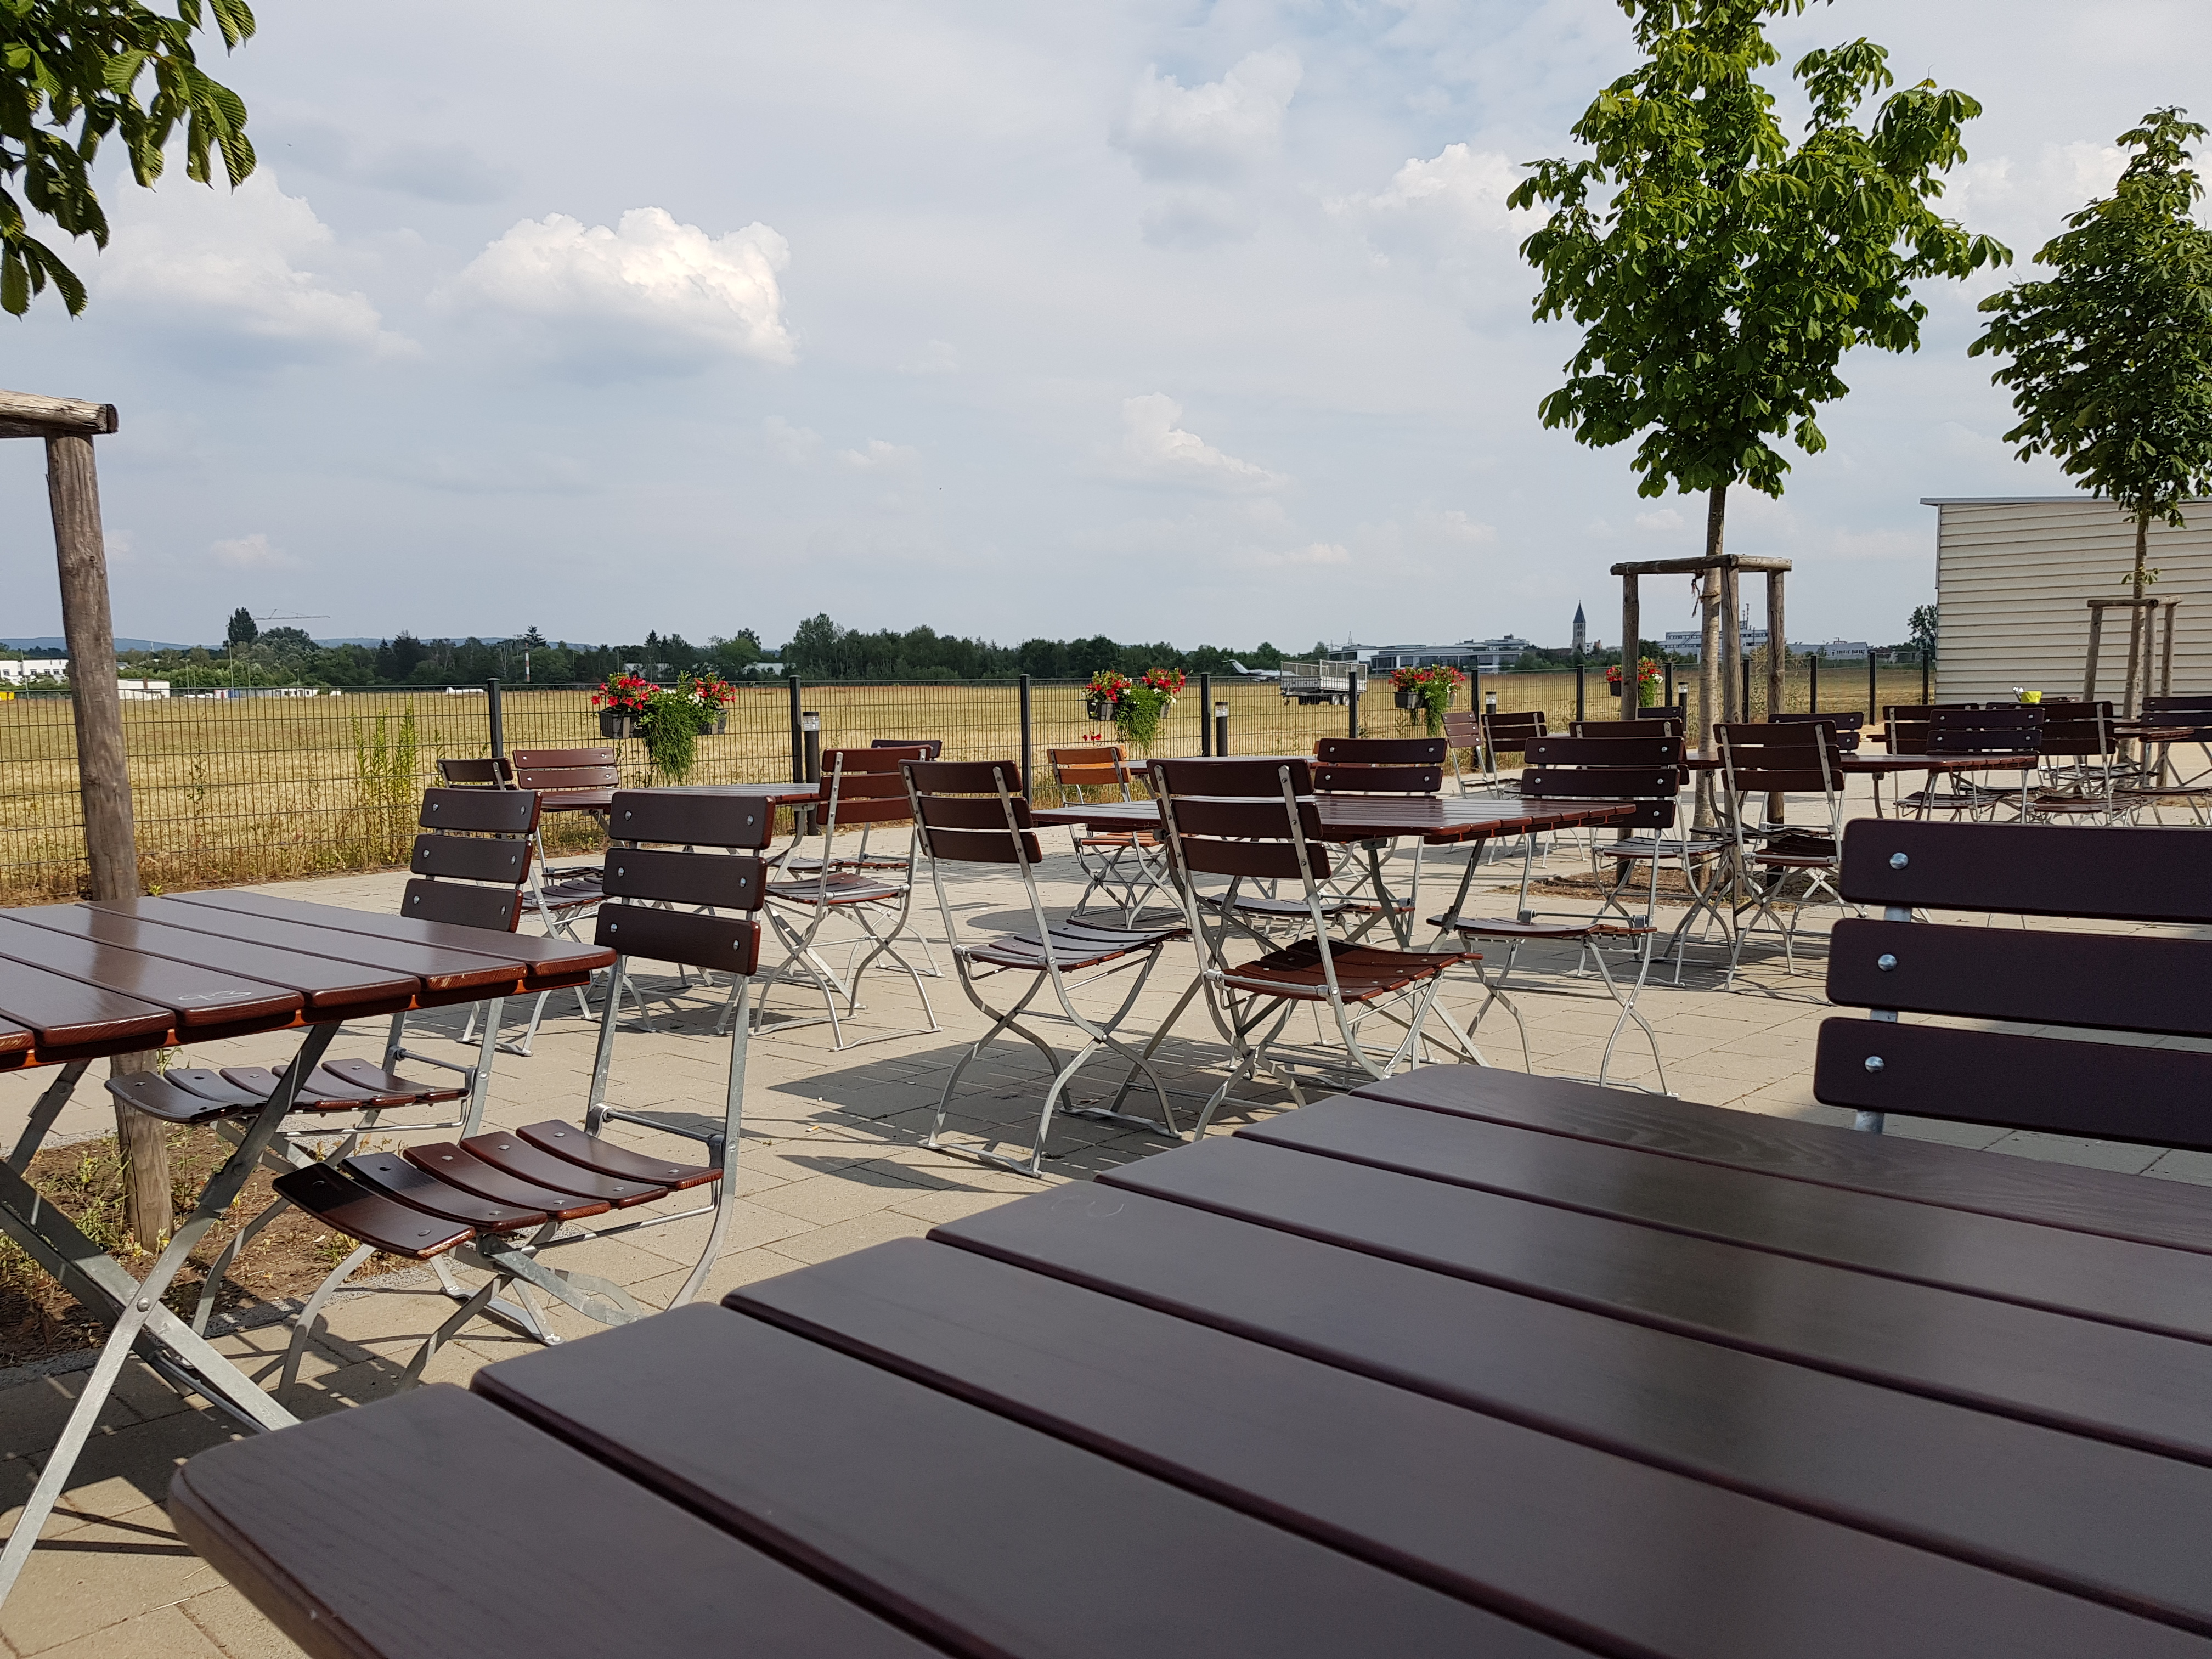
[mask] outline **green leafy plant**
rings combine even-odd
[[[28,234],[24,209],[49,220],[64,233],[106,246],[110,228],[90,177],[100,145],[110,134],[120,137],[137,185],[151,187],[163,171],[166,149],[181,123],[185,173],[195,182],[210,182],[211,155],[218,155],[234,187],[252,173],[256,157],[244,131],[247,117],[242,100],[198,68],[192,40],[211,18],[226,47],[234,48],[254,32],[254,16],[242,0],[179,0],[173,17],[153,10],[136,0],[5,0],[0,6],[0,309],[21,316],[51,280],[72,315],[86,307],[85,287],[53,250]],[[142,102],[138,88],[150,75],[153,96]]]
[[[1133,681],[1118,674],[1093,676],[1092,690],[1096,696],[1103,680],[1115,682],[1110,693],[1110,717],[1118,732],[1149,757],[1168,710],[1173,707],[1187,684],[1186,678],[1180,671],[1155,667]]]
[[[2005,434],[2023,461],[2046,453],[2135,522],[2134,564],[2123,582],[2131,598],[2144,598],[2159,573],[2146,562],[2152,520],[2184,526],[2183,501],[2212,491],[2212,232],[2197,222],[2193,210],[2204,193],[2187,145],[2208,131],[2176,107],[2152,111],[2118,143],[2135,153],[2110,197],[2089,201],[2034,258],[2053,275],[2017,283],[1980,305],[1992,319],[1969,354],[1999,353],[2011,359],[1992,379],[2011,389],[2021,422]],[[2132,616],[2129,713],[2150,683],[2150,651],[2141,647],[2142,609]]]
[[[686,676],[674,690],[652,686],[644,696],[635,720],[656,775],[668,782],[683,783],[696,766],[698,738],[712,731],[735,692],[726,683],[711,675],[698,678]]]
[[[350,717],[355,766],[357,820],[364,861],[389,864],[405,862],[418,817],[418,738],[415,712],[410,704],[388,730],[386,715],[379,713],[366,729],[358,715]]]
[[[1466,676],[1460,671],[1447,665],[1399,668],[1391,674],[1391,684],[1396,693],[1415,692],[1417,707],[1407,711],[1409,716],[1417,713],[1420,717],[1426,734],[1432,738],[1443,735],[1444,716],[1459,686],[1466,683]]]
[[[2009,261],[2008,250],[1937,215],[1941,174],[1966,158],[1960,129],[1981,107],[1967,94],[1923,82],[1885,98],[1867,126],[1856,123],[1865,100],[1893,84],[1884,49],[1864,40],[1806,54],[1793,71],[1812,107],[1804,137],[1793,148],[1773,114],[1774,96],[1754,77],[1779,59],[1762,30],[1766,16],[1804,11],[1808,0],[1619,0],[1644,60],[1601,93],[1571,131],[1592,152],[1582,160],[1540,160],[1508,199],[1515,209],[1549,204],[1552,215],[1521,247],[1544,280],[1533,307],[1537,319],[1571,319],[1585,331],[1564,386],[1541,401],[1541,420],[1598,447],[1643,435],[1632,461],[1640,495],[1706,494],[1705,553],[1722,553],[1728,489],[1736,482],[1778,497],[1790,464],[1771,441],[1786,437],[1808,455],[1826,447],[1814,415],[1849,390],[1836,373],[1844,352],[1863,344],[1890,352],[1916,349],[1926,307],[1913,298],[1912,283]]]

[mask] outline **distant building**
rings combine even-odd
[[[1863,641],[1852,641],[1838,639],[1821,643],[1791,642],[1788,647],[1790,653],[1798,656],[1818,656],[1826,661],[1847,661],[1865,663],[1872,653],[1870,644]]]
[[[123,701],[166,699],[171,696],[171,682],[167,679],[137,678],[122,678],[118,680],[119,696]]]
[[[1662,645],[1669,656],[1685,657],[1694,663],[1701,659],[1702,643],[1701,634],[1697,630],[1673,630],[1664,634]],[[1768,632],[1765,629],[1746,624],[1741,627],[1741,646],[1747,652],[1762,647],[1767,642]],[[1794,645],[1790,647],[1793,651],[1803,648]]]
[[[0,659],[0,683],[20,685],[33,678],[50,676],[66,677],[70,665],[67,659]]]
[[[1584,655],[1586,647],[1586,623],[1583,608],[1578,605],[1575,612],[1572,625],[1572,650],[1577,659]]]
[[[1451,666],[1464,672],[1498,673],[1517,664],[1522,654],[1534,647],[1528,640],[1510,635],[1485,641],[1466,641],[1447,645],[1407,644],[1372,647],[1348,646],[1331,653],[1333,659],[1362,661],[1376,675],[1387,674],[1401,667]]]

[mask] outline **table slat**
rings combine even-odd
[[[328,958],[233,940],[82,905],[64,905],[3,913],[30,925],[76,939],[278,984],[301,993],[310,1009],[340,1008],[360,1005],[404,1006],[415,994],[420,983],[413,975],[361,969]]]
[[[2212,1346],[1903,1282],[1228,1138],[1108,1170],[1098,1180],[1407,1261],[1879,1382],[2212,1462]]]
[[[1429,1066],[1362,1088],[1356,1095],[1677,1158],[2084,1232],[2212,1254],[2212,1191],[2185,1183],[1982,1152],[1900,1136],[1876,1135],[1760,1114],[1487,1067]]]
[[[2158,1248],[1771,1177],[1347,1096],[1242,1128],[1241,1138],[1710,1238],[2202,1341],[2212,1340],[2212,1271],[2196,1256]]]
[[[834,1593],[488,1402],[449,1386],[430,1386],[408,1395],[201,1453],[173,1480],[168,1508],[180,1535],[315,1659],[616,1659],[627,1654],[680,1659],[742,1654],[748,1659],[922,1659],[937,1652]]]
[[[2212,1468],[1880,1387],[1413,1267],[1154,1198],[1085,1186],[1037,1195],[937,1227],[932,1239],[1391,1383],[1840,1521],[2203,1627],[2212,1623],[2212,1583],[2203,1570],[2201,1540],[2212,1505]]]
[[[524,963],[529,973],[532,990],[545,981],[554,989],[611,963],[613,951],[558,937],[504,933],[264,895],[240,890],[217,890],[172,896],[176,902],[279,921],[302,923],[341,933]]]
[[[1581,1650],[1103,1459],[1061,1441],[759,1322],[714,1307],[692,1305],[627,1328],[615,1339],[567,1345],[481,1370],[471,1387],[720,1524],[802,1562],[838,1588],[963,1652],[1072,1659],[1335,1656],[1387,1647],[1392,1656],[1558,1656]]]
[[[524,971],[519,958],[501,958],[491,950],[470,952],[325,927],[309,923],[194,904],[167,897],[102,903],[99,908],[224,938],[314,955],[345,963],[413,975],[434,993],[480,989],[489,995],[520,985]]]
[[[0,957],[170,1010],[180,1027],[228,1025],[296,1012],[304,1006],[304,997],[288,987],[184,963],[33,926],[0,912]]]
[[[1978,1648],[2014,1655],[2203,1651],[2203,1644],[2126,1613],[1422,1395],[945,1246],[908,1239],[734,1291],[725,1304],[948,1391],[1572,1640],[1683,1659],[1786,1653],[1797,1659],[1954,1655]]]
[[[170,1010],[0,957],[0,1015],[36,1034],[40,1048],[64,1049],[140,1038],[160,1039],[170,1030],[173,1017]]]

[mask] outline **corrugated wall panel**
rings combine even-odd
[[[2124,599],[2133,556],[2133,526],[2107,502],[2083,500],[1947,503],[1939,507],[1937,582],[1941,623],[1935,692],[1939,701],[1982,701],[2008,696],[2017,684],[2075,697],[2081,695],[2089,628],[2089,598]],[[2148,562],[2162,573],[2152,595],[2180,601],[2175,631],[2172,682],[2175,692],[2212,693],[2212,502],[2193,502],[2186,529],[2152,526]],[[2107,611],[2100,647],[2097,695],[2118,699],[2125,672],[2128,627],[2125,612]]]

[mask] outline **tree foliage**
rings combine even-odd
[[[137,183],[150,187],[163,172],[167,146],[181,125],[187,177],[209,183],[216,155],[234,186],[250,174],[255,163],[243,100],[198,68],[192,41],[211,20],[226,47],[234,47],[255,30],[246,0],[179,0],[175,16],[154,11],[137,0],[0,0],[0,309],[21,316],[51,280],[73,315],[86,305],[84,285],[52,249],[30,234],[25,210],[47,219],[65,234],[106,246],[109,227],[90,177],[101,143],[112,134],[124,145]]]
[[[234,611],[227,624],[226,643],[233,647],[252,644],[259,635],[258,624],[246,606],[240,606]]]
[[[1980,306],[1992,319],[1969,354],[1997,353],[2010,359],[1992,378],[2012,391],[2021,422],[2005,434],[2022,461],[2045,453],[2137,521],[2139,534],[2153,519],[2183,526],[2182,501],[2212,491],[2212,235],[2192,216],[2203,191],[2186,146],[2207,133],[2177,108],[2154,110],[2118,142],[2135,153],[2110,197],[2092,201],[2066,220],[2068,228],[2034,256],[2051,277],[2017,283]]]
[[[1884,49],[1864,40],[1808,54],[1793,70],[1813,106],[1804,137],[1792,148],[1755,73],[1778,61],[1762,29],[1765,16],[1805,10],[1808,0],[1620,0],[1645,60],[1601,92],[1572,130],[1589,157],[1540,161],[1509,199],[1517,209],[1548,203],[1553,212],[1521,250],[1544,277],[1534,309],[1539,321],[1569,317],[1585,329],[1565,385],[1541,402],[1542,420],[1599,447],[1645,434],[1633,460],[1640,495],[1722,490],[1736,481],[1778,496],[1790,464],[1771,441],[1785,436],[1808,454],[1826,447],[1814,413],[1849,389],[1836,372],[1844,353],[1862,343],[1893,352],[1917,349],[1924,310],[1911,285],[1928,276],[1958,277],[2010,253],[1936,214],[1941,173],[1966,157],[1960,128],[1981,109],[1968,95],[1925,82],[1887,96],[1863,130],[1856,122],[1865,101],[1893,84]]]

